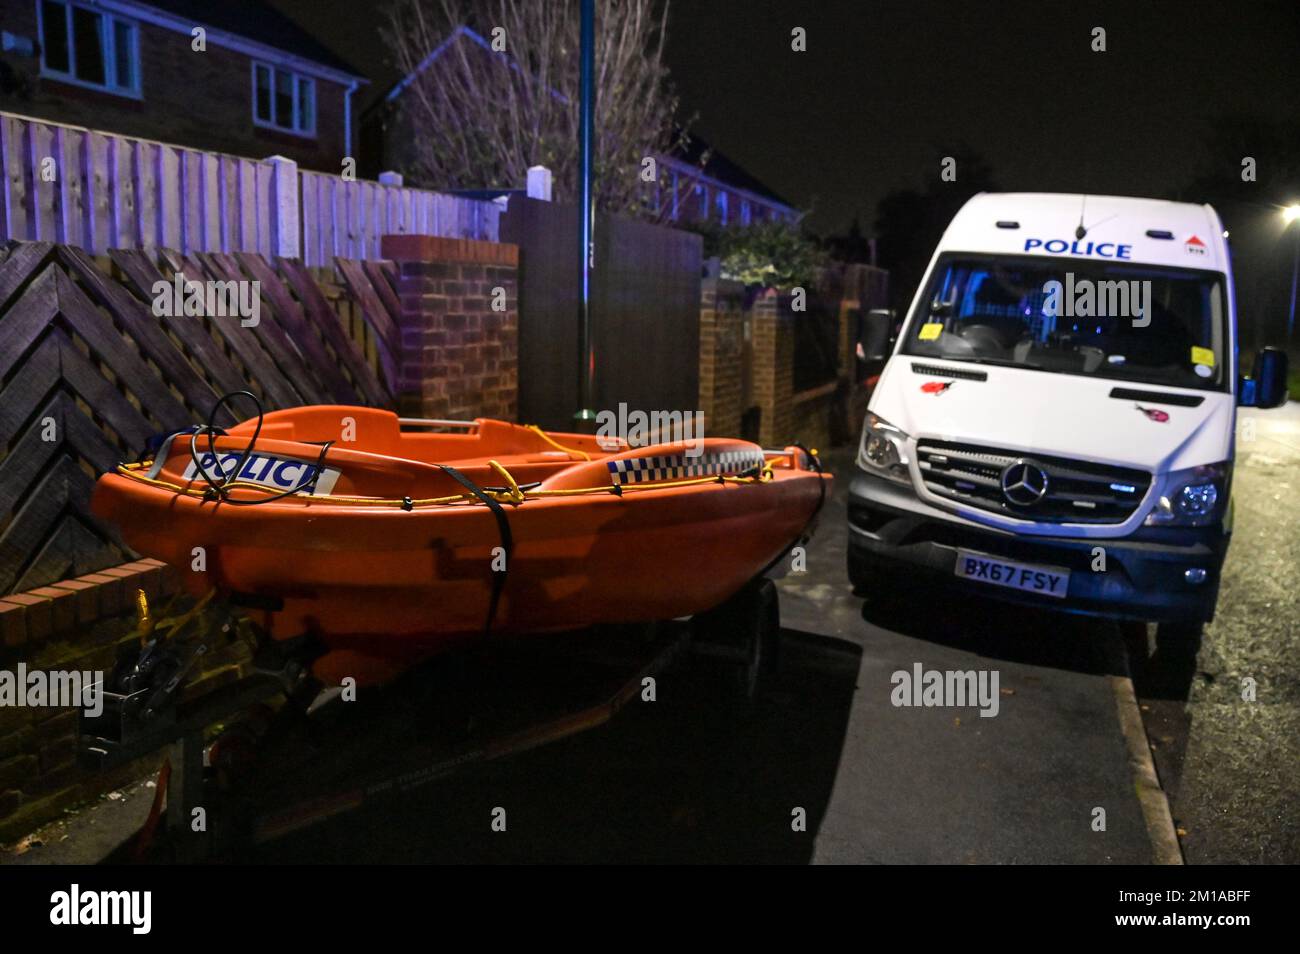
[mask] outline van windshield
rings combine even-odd
[[[1204,389],[1224,389],[1227,340],[1223,275],[1217,273],[1124,263],[1104,263],[1062,258],[996,258],[956,255],[941,258],[910,322],[902,353],[913,355]]]

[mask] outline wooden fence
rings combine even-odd
[[[75,245],[95,255],[115,248],[174,249],[181,253],[241,251],[298,258],[311,267],[331,266],[335,256],[375,260],[384,234],[407,233],[497,241],[500,208],[493,203],[410,188],[299,170],[294,162],[280,158],[256,160],[110,134],[0,112],[0,240],[47,241]]]
[[[599,243],[591,278],[592,341],[595,355],[594,410],[616,410],[621,402],[631,408],[688,411],[697,409],[699,373],[701,240],[698,234],[598,213],[596,227]],[[572,249],[578,244],[578,217],[574,208],[528,198],[512,199],[501,224],[503,240],[520,246],[519,300],[527,305],[527,321],[520,322],[518,348],[519,390],[519,419],[550,427],[572,428],[572,415],[578,407],[578,371],[577,312],[579,276]]]
[[[498,241],[500,208],[494,203],[406,187],[360,180],[346,181],[337,176],[301,171],[302,257],[309,266],[327,265],[336,257],[371,260],[381,259],[380,243],[384,234],[414,234]]]
[[[819,387],[836,380],[840,370],[840,357],[839,353],[841,318],[839,311],[839,299],[825,300],[813,292],[804,312],[796,314],[796,320],[793,324],[792,386],[796,393]],[[789,307],[784,300],[783,306]]]
[[[356,341],[303,263],[246,253],[113,250],[111,275],[78,247],[36,241],[0,247],[0,595],[113,566],[131,556],[112,530],[89,514],[88,503],[94,476],[140,455],[148,438],[206,420],[218,396],[234,390],[254,390],[268,410],[322,402],[392,407],[391,382],[395,267],[390,263],[340,261],[347,295],[364,318],[371,341]],[[157,281],[172,283],[177,272],[194,281],[259,281],[261,298],[260,322],[246,328],[237,317],[155,317],[151,306]],[[378,352],[378,373],[366,357],[367,347]],[[228,412],[217,423],[231,422]]]

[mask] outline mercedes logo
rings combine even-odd
[[[1041,467],[1031,462],[1021,459],[1013,462],[1002,471],[1000,482],[1002,492],[1007,501],[1018,506],[1029,506],[1037,503],[1047,494],[1048,484],[1048,476]]]

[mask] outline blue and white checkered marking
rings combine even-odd
[[[618,486],[721,475],[738,475],[761,469],[764,464],[764,456],[761,450],[730,451],[691,457],[681,455],[652,456],[608,461],[607,465],[614,484]]]

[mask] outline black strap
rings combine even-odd
[[[245,500],[232,497],[227,488],[237,479],[254,450],[263,425],[264,413],[261,401],[251,391],[235,391],[223,395],[212,408],[206,425],[197,425],[185,431],[179,431],[172,435],[190,434],[189,450],[196,472],[207,484],[204,493],[204,500],[218,500],[230,506],[258,506],[296,495],[305,489],[314,494],[318,479],[323,472],[327,453],[335,441],[314,442],[306,441],[301,443],[318,444],[321,448],[317,460],[309,475],[292,488],[270,496]],[[228,434],[225,430],[215,426],[217,412],[235,397],[245,396],[255,404],[257,413],[257,423],[252,436],[233,468],[228,472],[221,468],[214,438]],[[197,449],[197,440],[200,435],[206,435],[208,440],[208,452],[217,468],[220,479],[215,479],[201,462]]]
[[[513,539],[506,512],[503,506],[483,489],[459,471],[447,465],[437,464],[440,468],[468,490],[477,498],[488,506],[496,520],[501,542],[505,555],[505,568],[500,570],[492,569],[493,579],[490,603],[484,628],[484,636],[489,634],[496,614],[500,597],[505,585],[513,546]]]
[[[804,444],[796,442],[792,446],[796,447],[805,454],[819,476],[824,473],[821,462],[817,455],[807,448]],[[819,481],[820,491],[818,504],[813,515],[809,521],[809,526],[820,512],[825,502],[825,481]]]

